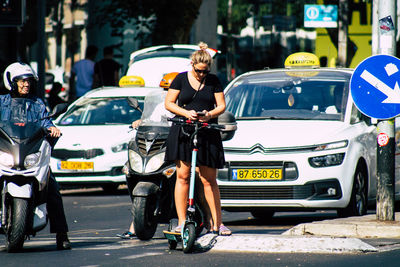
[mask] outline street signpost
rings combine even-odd
[[[356,68],[351,78],[350,85],[351,94],[355,104],[360,111],[367,116],[381,120],[378,124],[377,147],[377,175],[378,179],[377,188],[377,219],[394,221],[394,203],[395,181],[395,133],[394,118],[400,114],[400,90],[399,86],[400,80],[400,59],[389,55],[380,54],[368,58],[361,62]]]
[[[389,55],[376,55],[368,58],[361,62],[356,68],[352,76],[350,83],[351,93],[356,106],[364,114],[370,117],[378,119],[390,119],[395,117],[400,114],[400,59]]]

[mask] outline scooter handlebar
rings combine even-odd
[[[194,126],[197,124],[199,127],[204,128],[208,128],[212,129],[221,130],[225,129],[225,127],[226,126],[217,124],[204,122],[194,121],[180,117],[177,117],[173,118],[167,118],[168,121],[171,121],[179,125],[185,125]]]

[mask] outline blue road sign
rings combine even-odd
[[[325,28],[336,28],[337,26],[338,13],[338,9],[337,5],[304,5],[304,27]]]
[[[351,78],[350,85],[351,94],[355,104],[362,113],[370,117],[378,119],[389,119],[395,117],[400,114],[400,91],[399,87],[400,79],[400,59],[389,55],[375,55],[366,59],[359,64],[354,71]]]

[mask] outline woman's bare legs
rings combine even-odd
[[[176,180],[174,196],[175,196],[175,204],[179,222],[179,225],[181,225],[185,222],[186,216],[187,205],[189,189],[190,177],[190,168],[191,164],[190,163],[178,160],[176,163],[176,171],[177,175]]]
[[[222,223],[221,207],[220,200],[220,194],[218,185],[216,181],[216,174],[217,170],[215,168],[211,168],[206,166],[200,166],[199,168],[200,174],[200,178],[204,187],[204,191],[205,197],[210,209],[213,222],[213,231],[219,231],[219,228]]]

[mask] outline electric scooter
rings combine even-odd
[[[171,222],[167,230],[163,232],[165,236],[168,240],[169,248],[172,249],[176,249],[178,243],[182,241],[183,252],[188,253],[192,252],[196,237],[202,232],[197,229],[202,226],[196,222],[196,208],[194,195],[195,189],[196,164],[198,147],[197,146],[197,134],[200,130],[205,128],[212,129],[221,130],[226,129],[224,125],[215,124],[211,124],[203,122],[193,121],[182,118],[173,118],[167,119],[179,125],[184,126],[186,125],[194,127],[194,131],[190,136],[193,147],[192,152],[191,169],[189,190],[188,205],[185,223],[182,227],[181,233],[173,232],[174,226]]]

